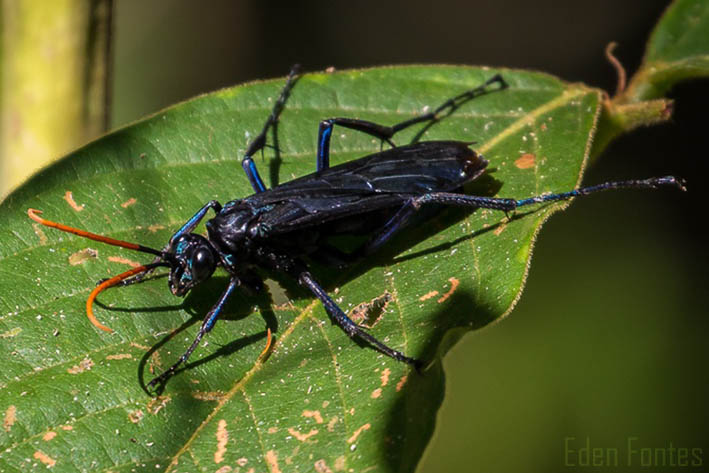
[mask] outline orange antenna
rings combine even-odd
[[[99,293],[100,293],[106,289],[115,285],[131,276],[154,269],[155,267],[167,265],[165,264],[167,263],[159,262],[133,268],[125,272],[104,281],[97,285],[90,294],[86,302],[86,310],[87,316],[93,325],[102,330],[108,332],[114,332],[111,328],[105,326],[98,321],[94,315],[93,310],[93,303]]]
[[[43,211],[30,208],[27,211],[28,216],[33,220],[43,225],[80,236],[88,239],[120,247],[152,254],[156,255],[162,258],[165,256],[161,251],[141,245],[112,238],[96,234],[48,220],[39,216]],[[156,261],[150,264],[137,267],[104,281],[97,285],[90,294],[86,302],[86,308],[87,316],[93,325],[104,331],[113,332],[113,330],[105,326],[98,321],[94,315],[93,310],[93,303],[100,292],[134,275],[151,270],[160,266],[168,266],[168,264],[162,261]]]
[[[80,236],[85,238],[104,243],[129,249],[135,250],[160,256],[164,256],[161,251],[141,245],[107,237],[71,227],[39,217],[42,211],[30,208],[27,211],[28,216],[33,220],[43,225]]]

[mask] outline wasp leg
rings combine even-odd
[[[266,135],[271,128],[276,126],[279,116],[282,111],[299,74],[300,66],[296,64],[291,70],[279,97],[274,106],[261,131],[248,146],[241,164],[255,192],[264,192],[266,188],[260,176],[255,163],[252,158],[255,153],[266,147]]]
[[[501,75],[497,74],[483,84],[447,100],[433,111],[391,126],[387,126],[364,120],[348,118],[332,118],[321,121],[319,126],[317,158],[317,172],[329,168],[329,157],[330,143],[333,127],[337,125],[362,132],[370,135],[395,146],[392,139],[395,134],[413,125],[424,122],[432,123],[438,120],[445,110],[449,115],[464,103],[474,98],[489,92],[488,87],[494,84],[498,84],[498,90],[506,89],[507,85]]]
[[[196,348],[203,337],[207,333],[211,330],[218,319],[226,302],[234,290],[240,283],[236,276],[230,280],[229,284],[217,302],[207,314],[204,319],[202,324],[193,342],[183,355],[172,366],[149,382],[147,387],[151,388],[163,383],[174,374],[178,367],[188,359]]]
[[[322,303],[326,311],[337,325],[339,325],[348,336],[362,340],[369,344],[378,351],[398,361],[401,361],[414,366],[419,372],[424,365],[423,361],[408,357],[402,353],[389,347],[364,330],[346,315],[312,276],[309,272],[305,271],[299,275],[298,280],[300,284],[310,290]]]

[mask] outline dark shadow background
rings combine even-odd
[[[618,449],[620,466],[600,468],[594,471],[674,471],[668,466],[641,467],[639,451],[628,464],[628,441],[637,449],[699,448],[702,466],[681,468],[700,472],[709,461],[709,393],[706,290],[705,180],[707,176],[706,114],[709,109],[709,81],[700,81],[675,88],[676,112],[672,123],[637,131],[614,142],[586,175],[586,184],[610,179],[675,174],[687,178],[690,192],[621,192],[576,201],[570,210],[549,220],[538,240],[525,294],[510,318],[467,337],[446,357],[447,396],[439,415],[437,432],[418,471],[586,471],[577,455],[565,453],[565,443],[574,451],[584,446]],[[657,0],[570,2],[543,0],[369,2],[295,2],[213,1],[206,4],[187,0],[151,3],[123,0],[116,5],[113,126],[118,126],[193,95],[246,81],[285,75],[294,62],[310,70],[410,63],[448,63],[536,69],[614,92],[616,75],[602,56],[608,41],[619,41],[618,56],[631,74],[639,66],[646,39],[668,2]]]

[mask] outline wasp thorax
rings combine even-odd
[[[174,295],[183,296],[193,287],[209,278],[217,267],[217,256],[214,249],[207,239],[199,235],[193,234],[186,234],[180,236],[173,244],[172,250],[174,259],[169,276],[169,288]]]

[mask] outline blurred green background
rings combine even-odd
[[[702,466],[679,468],[701,471],[709,461],[709,378],[707,371],[709,323],[704,298],[707,291],[704,189],[707,176],[706,114],[709,109],[708,81],[682,85],[671,92],[677,102],[673,122],[637,131],[614,142],[588,172],[585,183],[597,183],[608,179],[674,174],[687,177],[690,192],[621,192],[582,199],[547,223],[538,240],[526,289],[516,309],[504,321],[466,336],[446,357],[447,395],[438,417],[437,430],[418,472],[465,471],[677,471],[670,467],[642,467],[638,453],[627,466],[627,441],[634,437],[634,447],[701,449]],[[582,2],[502,0],[494,2],[437,1],[379,2],[304,2],[212,1],[208,4],[186,0],[150,2],[122,0],[115,5],[112,125],[118,127],[190,96],[246,81],[285,75],[296,61],[309,70],[407,63],[452,63],[538,69],[571,81],[580,81],[614,92],[616,76],[602,54],[607,42],[619,41],[617,54],[631,74],[638,66],[648,34],[668,3],[663,0],[639,0]],[[619,467],[584,468],[576,454],[565,455],[565,442],[576,451],[588,440],[591,446],[618,449]]]

